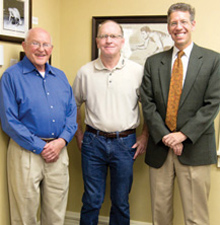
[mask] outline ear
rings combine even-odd
[[[24,40],[22,43],[22,47],[25,52],[26,46],[26,42]]]
[[[122,45],[121,43],[121,50],[124,46],[125,42],[125,38],[123,37],[121,41]]]
[[[170,34],[170,28],[168,23],[167,25],[167,29],[169,34]]]
[[[196,21],[194,21],[196,20],[192,21],[191,25],[192,23],[192,31],[194,31],[196,26]]]
[[[123,36],[122,40],[123,46],[125,42],[125,38]]]
[[[98,50],[99,48],[99,41],[100,39],[96,37],[96,42]]]

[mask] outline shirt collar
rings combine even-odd
[[[188,47],[183,50],[185,55],[189,58],[194,44],[193,41]],[[174,58],[180,50],[176,47],[174,45],[173,52],[173,56],[172,54],[173,58]]]
[[[94,65],[97,70],[110,70],[104,66],[102,62],[100,57],[94,61]],[[122,56],[121,56],[118,62],[118,64],[111,70],[120,69],[121,69],[125,66],[126,62],[125,58]]]
[[[29,73],[33,72],[34,70],[37,71],[39,71],[36,68],[26,56],[21,60],[23,61],[21,61],[23,68],[23,74],[26,75]],[[45,65],[45,74],[50,74],[55,76],[56,75],[52,66],[47,63]]]

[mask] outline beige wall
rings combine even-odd
[[[165,15],[168,7],[176,1],[167,0],[152,1],[154,0],[113,0],[109,1],[103,0],[33,0],[33,16],[38,17],[40,26],[45,28],[52,34],[54,47],[52,59],[52,64],[59,67],[65,71],[71,85],[77,71],[82,65],[91,60],[91,34],[92,16],[115,16],[138,15]],[[196,9],[196,20],[198,23],[194,35],[194,39],[197,44],[213,49],[220,52],[220,43],[219,45],[220,30],[215,28],[217,21],[220,21],[220,16],[219,12],[220,4],[219,0],[198,0],[185,1],[190,2]],[[131,219],[140,221],[151,222],[150,207],[150,200],[148,176],[148,168],[144,163],[144,156],[137,158],[134,167],[134,181],[132,191],[130,198],[131,208]],[[68,208],[69,211],[79,212],[81,205],[81,197],[83,190],[81,174],[80,154],[75,145],[75,140],[73,140],[68,147],[70,159],[70,175],[71,181]],[[2,153],[0,159],[0,224],[9,225],[9,216],[6,179],[6,153],[8,138],[0,129],[0,149]],[[210,213],[211,225],[218,225],[218,199],[220,199],[220,170],[216,166],[212,166],[212,182],[210,200]],[[4,53],[5,66],[0,67],[0,76],[9,65],[10,58],[18,58],[18,54],[21,49],[20,45],[1,42],[4,46],[5,55]],[[179,197],[178,188],[175,188],[175,201],[174,199],[175,209],[174,224],[183,225],[183,216],[181,210],[181,202]],[[101,215],[108,216],[109,206],[110,208],[109,193],[109,185],[107,185],[106,199],[101,211]],[[204,14],[205,11],[208,15]],[[216,123],[220,120],[216,120]]]

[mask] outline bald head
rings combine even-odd
[[[39,71],[45,71],[45,65],[49,59],[52,52],[53,47],[51,41],[51,37],[49,33],[45,30],[41,28],[35,28],[31,29],[27,32],[25,40],[22,44],[22,46],[24,50],[27,57],[38,70]]]
[[[52,39],[49,33],[50,32],[48,32],[42,28],[36,27],[37,28],[33,28],[29,30],[28,31],[26,34],[25,38],[25,42],[27,42],[29,38],[33,35],[35,35],[35,33],[41,34],[40,33],[44,34],[48,36],[50,40],[51,45],[52,43]]]

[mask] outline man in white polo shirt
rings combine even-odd
[[[99,58],[83,66],[78,72],[73,85],[73,89],[78,109],[78,120],[79,128],[76,136],[78,145],[82,152],[82,164],[84,184],[83,206],[81,212],[80,225],[98,224],[98,219],[99,211],[104,200],[107,170],[110,169],[111,187],[111,198],[112,204],[110,216],[110,225],[126,225],[130,224],[130,218],[128,197],[131,189],[133,174],[133,167],[134,159],[140,154],[145,152],[147,141],[147,130],[145,125],[141,135],[136,139],[136,128],[140,124],[139,108],[138,104],[139,96],[139,88],[141,84],[143,73],[143,67],[122,57],[120,53],[122,47],[124,43],[123,31],[120,25],[113,21],[108,20],[102,23],[98,30],[98,34],[96,39],[98,47],[101,53]],[[80,107],[85,102],[85,117],[86,131],[83,135],[81,119]]]

